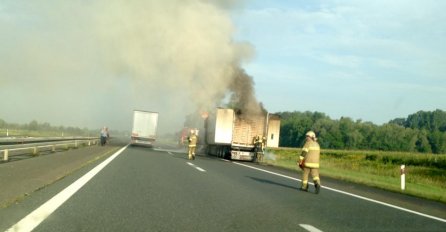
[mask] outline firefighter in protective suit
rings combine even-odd
[[[189,146],[188,144],[189,149],[188,153],[188,157],[190,160],[194,160],[195,158],[195,154],[197,142],[198,138],[194,130],[191,130],[191,134],[188,138]]]
[[[315,188],[315,193],[318,194],[321,188],[320,184],[319,169],[320,151],[320,147],[317,141],[316,134],[312,131],[308,131],[306,134],[306,141],[303,148],[302,147],[302,152],[299,158],[299,166],[303,171],[302,181],[302,185],[301,190],[308,191],[308,179],[310,173],[312,176]]]
[[[261,161],[262,157],[262,153],[263,153],[261,144],[261,140],[259,135],[255,136],[253,140],[254,146],[255,155],[254,159],[259,162]]]

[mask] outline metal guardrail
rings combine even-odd
[[[98,137],[87,137],[73,136],[69,137],[65,136],[66,137],[0,137],[0,146],[3,145],[25,144],[33,143],[52,142],[56,142],[72,140],[77,140],[94,139]]]
[[[35,156],[41,151],[45,151],[56,152],[57,147],[61,147],[67,150],[72,147],[77,148],[82,145],[89,146],[98,144],[99,139],[95,138],[96,139],[80,140],[74,140],[55,142],[51,144],[41,145],[35,143],[31,144],[26,144],[25,147],[12,148],[8,148],[0,150],[0,154],[3,154],[3,161],[8,161],[10,156],[16,155],[31,154]]]

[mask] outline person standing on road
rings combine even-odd
[[[263,159],[265,155],[266,138],[265,136],[264,136],[263,136],[260,142],[260,150],[261,154],[260,157],[260,161],[263,161]]]
[[[259,162],[261,161],[261,154],[262,156],[261,151],[262,153],[261,148],[261,140],[259,135],[258,135],[253,138],[254,150],[254,155],[255,153],[254,160],[252,161]]]
[[[262,153],[264,153],[266,144],[267,141],[265,136],[262,137],[261,145],[261,149]]]
[[[109,130],[108,127],[105,127],[106,135],[106,143],[108,143],[110,138]]]
[[[108,136],[106,135],[108,134],[107,129],[106,127],[103,127],[100,133],[100,140],[101,146],[104,146],[106,142]]]
[[[308,191],[308,178],[310,173],[311,173],[313,180],[315,188],[315,192],[317,195],[320,191],[320,183],[319,170],[320,164],[319,166],[320,156],[320,146],[317,141],[316,134],[312,131],[308,131],[306,134],[306,141],[302,149],[302,152],[299,158],[299,167],[303,170],[302,183],[301,190]]]
[[[189,143],[188,148],[189,146],[188,157],[190,160],[194,160],[195,159],[195,155],[196,147],[198,140],[198,138],[196,134],[195,130],[190,130],[191,134],[188,138]]]

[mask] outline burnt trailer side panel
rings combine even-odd
[[[235,119],[234,126],[234,131],[233,140],[231,146],[231,159],[238,160],[242,160],[253,161],[256,155],[255,150],[254,137],[258,136],[262,137],[266,135],[266,131],[267,119],[266,115],[248,115],[238,114]]]
[[[266,123],[266,117],[263,115],[257,115],[246,117],[242,115],[237,115],[235,120],[234,127],[234,133],[232,142],[234,145],[239,144],[249,146],[254,146],[254,142],[253,138],[256,136],[264,136],[266,133],[265,127]]]

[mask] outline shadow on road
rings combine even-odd
[[[292,186],[283,184],[268,180],[255,177],[247,176],[245,176],[253,180],[261,183],[275,185],[283,187],[292,189],[296,190],[300,189],[296,186]]]

